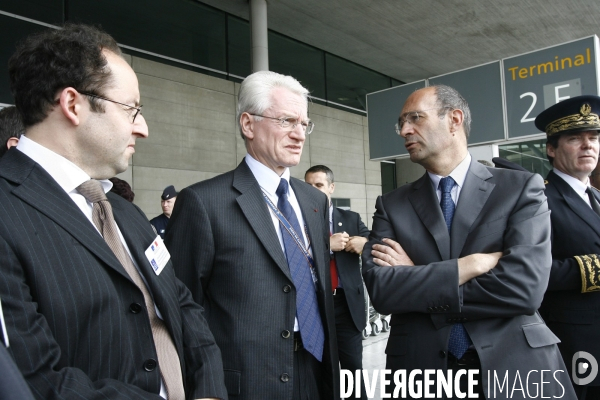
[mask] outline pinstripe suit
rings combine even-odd
[[[235,170],[189,187],[180,192],[167,230],[166,244],[173,255],[176,274],[191,290],[196,300],[205,307],[207,320],[223,355],[226,387],[231,398],[264,400],[269,399],[283,400],[292,398],[294,353],[292,335],[296,310],[296,296],[288,265],[258,183],[244,160]],[[338,367],[332,299],[328,272],[329,246],[327,199],[325,195],[301,181],[291,178],[290,182],[300,206],[306,224],[318,273],[319,283],[317,297],[325,331],[325,347],[323,357],[324,374],[322,381],[325,387],[320,397],[325,400],[339,398]]]
[[[149,360],[157,358],[143,296],[97,231],[61,187],[37,164],[18,150],[12,149],[0,160],[0,261],[0,297],[3,303],[12,352],[35,397],[41,399],[66,398],[159,399],[160,372]],[[194,303],[188,290],[175,278],[172,266],[168,264],[158,277],[154,274],[143,252],[155,236],[142,211],[113,193],[108,193],[116,221],[171,334],[180,358],[188,398],[225,396],[220,353],[214,343],[199,306]]]

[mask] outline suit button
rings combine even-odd
[[[447,354],[446,351],[443,350],[439,352],[439,354],[441,358],[445,358]]]
[[[289,285],[285,285],[283,288],[283,292],[285,293],[289,293],[291,291],[291,287]]]
[[[281,332],[281,336],[286,339],[290,337],[291,334],[289,330],[284,330]]]
[[[132,303],[129,308],[130,312],[136,314],[142,311],[142,306],[138,303]]]
[[[157,361],[153,359],[149,359],[144,362],[144,369],[148,372],[154,371],[156,369],[157,365]]]
[[[280,376],[280,380],[285,383],[287,383],[289,380],[289,375],[286,373],[285,373]]]

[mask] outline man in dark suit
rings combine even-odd
[[[380,312],[391,314],[391,331],[387,347],[387,368],[394,370],[440,370],[458,373],[462,370],[478,370],[479,394],[488,398],[528,398],[543,384],[545,395],[573,399],[574,393],[556,345],[559,340],[546,326],[536,311],[542,300],[550,272],[550,218],[541,177],[530,173],[486,167],[472,160],[466,148],[471,116],[467,103],[455,89],[441,85],[419,90],[410,95],[403,107],[397,127],[413,162],[420,163],[427,171],[422,178],[378,198],[371,235],[363,253],[363,276],[374,306]],[[523,377],[523,391],[501,391],[494,379],[495,373],[512,384]],[[551,370],[553,375],[540,376],[540,370]],[[461,379],[460,385],[465,392],[467,379]]]
[[[6,318],[11,352],[37,399],[169,399],[226,398],[220,353],[198,305],[194,303],[190,292],[176,277],[164,249],[141,210],[110,191],[108,178],[126,170],[137,139],[148,137],[148,128],[140,111],[138,82],[134,72],[122,57],[114,39],[105,33],[84,25],[67,25],[63,29],[46,31],[28,38],[20,44],[9,62],[11,87],[26,130],[17,147],[10,149],[0,162],[0,261],[0,294]]]
[[[313,123],[307,119],[307,91],[294,78],[262,70],[249,76],[241,84],[238,102],[238,123],[248,154],[235,170],[184,189],[180,192],[167,231],[166,243],[173,256],[177,275],[191,290],[196,301],[204,306],[210,327],[222,352],[226,384],[230,398],[251,399],[339,399],[338,366],[329,266],[328,204],[326,196],[303,182],[290,177],[289,168],[298,164],[306,137],[313,129]]]
[[[600,207],[597,202],[600,198],[597,189],[591,187],[589,176],[596,166],[599,152],[600,108],[600,96],[578,96],[561,102],[542,112],[535,120],[536,127],[547,133],[547,155],[554,169],[547,175],[546,194],[551,212],[552,234],[552,266],[549,284],[540,311],[548,325],[561,341],[559,347],[569,371],[574,379],[578,399],[600,399],[600,377],[589,380],[591,368],[581,372],[573,371],[571,366],[586,363],[590,366],[589,360],[574,355],[578,352],[583,351],[600,360],[600,264]]]
[[[330,257],[330,271],[334,301],[336,333],[338,352],[341,368],[354,372],[362,369],[362,331],[366,325],[366,319],[364,289],[360,264],[360,255],[367,240],[369,231],[362,221],[358,213],[334,207],[330,197],[335,191],[334,175],[331,169],[323,165],[314,165],[305,172],[305,182],[327,194],[329,205]],[[365,391],[363,387],[361,393],[364,399]]]

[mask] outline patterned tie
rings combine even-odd
[[[593,188],[592,190],[589,186],[586,190],[586,191],[589,197],[591,207],[596,214],[600,216],[600,205],[597,200],[593,193]]]
[[[309,263],[300,247],[282,223],[280,223],[286,256],[292,279],[296,289],[297,316],[303,344],[306,350],[312,354],[317,360],[322,361],[324,342],[324,331],[318,307],[316,294]],[[289,188],[287,180],[282,178],[276,192],[278,199],[278,208],[289,223],[300,239],[302,239],[302,235],[297,217],[287,198]]]
[[[81,184],[77,189],[87,200],[93,204],[92,219],[106,242],[138,288],[142,291],[150,323],[159,363],[160,372],[166,387],[169,400],[184,400],[185,396],[180,361],[173,341],[163,321],[157,316],[154,302],[140,274],[133,263],[122,243],[119,236],[116,223],[113,216],[112,208],[103,190],[101,182],[92,179]]]
[[[451,195],[451,191],[455,184],[455,182],[451,176],[440,179],[439,186],[442,192],[440,204],[442,211],[449,233],[450,233],[453,218],[455,210],[455,205]],[[462,357],[472,343],[464,326],[462,323],[457,323],[452,326],[448,346],[449,352],[458,359],[462,358]]]

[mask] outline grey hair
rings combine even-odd
[[[463,111],[463,127],[467,138],[469,138],[471,122],[471,113],[467,102],[458,91],[451,87],[444,85],[434,85],[430,87],[434,87],[437,99],[437,106],[441,109],[438,115],[442,117],[448,109],[457,109]]]
[[[271,105],[271,93],[274,88],[280,87],[285,88],[296,94],[300,95],[308,106],[308,97],[309,91],[304,87],[295,78],[270,71],[258,71],[246,77],[242,83],[239,91],[237,109],[237,121],[241,136],[245,140],[242,130],[240,118],[244,111],[253,114],[262,115]],[[255,117],[259,120],[259,117]]]

